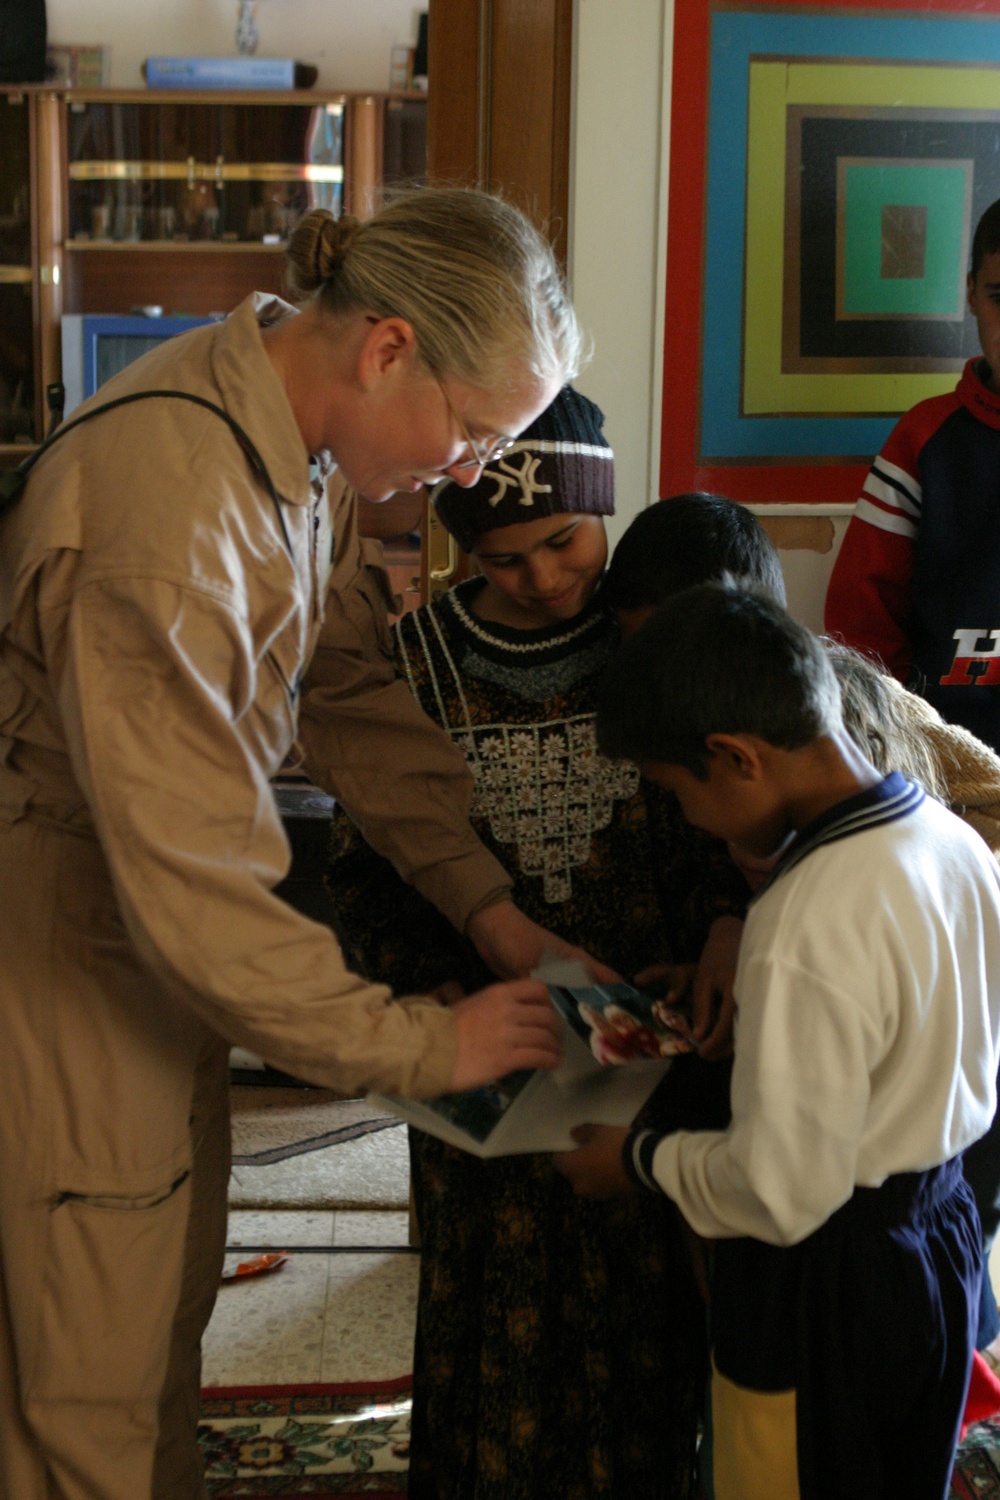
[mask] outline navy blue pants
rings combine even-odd
[[[974,1195],[981,1222],[983,1246],[982,1267],[982,1291],[976,1348],[981,1350],[991,1344],[1000,1332],[1000,1317],[990,1281],[988,1265],[989,1253],[1000,1225],[1000,1111],[986,1134],[963,1153],[963,1169],[966,1180]]]
[[[975,1202],[957,1160],[927,1172],[894,1176],[877,1189],[860,1188],[823,1226],[799,1245],[783,1249],[747,1239],[716,1242],[712,1294],[713,1355],[716,1369],[735,1385],[754,1391],[795,1391],[796,1449],[801,1500],[944,1500],[947,1494],[974,1349],[980,1297],[981,1233]]]

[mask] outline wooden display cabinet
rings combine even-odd
[[[375,209],[384,184],[423,180],[426,172],[426,99],[416,95],[281,92],[60,91],[27,86],[0,90],[0,463],[18,461],[45,433],[45,387],[61,378],[60,321],[63,313],[126,313],[136,307],[158,306],[166,313],[227,313],[252,290],[281,292],[286,236],[301,214],[316,206],[367,216]]]
[[[136,306],[156,305],[173,314],[228,313],[250,290],[280,291],[284,248],[291,225],[307,210],[320,205],[339,215],[343,207],[345,98],[295,94],[258,100],[154,93],[125,95],[76,94],[62,104],[64,217],[64,311],[124,313]]]
[[[8,462],[17,462],[39,439],[42,417],[37,373],[39,366],[37,290],[37,195],[33,168],[35,132],[33,102],[23,92],[0,96],[0,455]]]

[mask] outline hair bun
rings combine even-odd
[[[360,221],[352,215],[342,215],[338,220],[325,212],[316,241],[315,261],[317,278],[320,282],[328,280],[345,260],[351,245],[360,226]]]
[[[292,231],[287,250],[284,281],[286,293],[293,302],[304,302],[329,283],[345,260],[361,222],[356,217],[346,215],[336,219],[328,210],[319,208],[311,211],[302,217]]]

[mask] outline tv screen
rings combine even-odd
[[[147,317],[92,314],[69,314],[61,320],[63,382],[66,394],[64,415],[68,415],[110,378],[166,339],[217,319],[206,316]]]

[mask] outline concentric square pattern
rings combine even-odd
[[[881,445],[894,417],[918,400],[951,389],[965,360],[978,351],[976,328],[965,302],[971,231],[984,209],[1000,195],[1000,22],[994,17],[787,13],[721,8],[713,12],[699,451],[703,461],[869,455]],[[745,199],[732,189],[741,159],[746,165]],[[745,251],[739,277],[731,246],[742,243]],[[741,98],[746,98],[745,135],[738,122]]]

